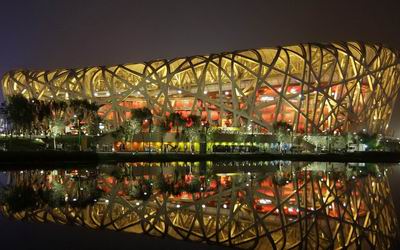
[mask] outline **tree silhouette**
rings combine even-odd
[[[12,129],[14,133],[16,132],[21,133],[30,132],[34,119],[34,111],[32,103],[21,94],[20,94],[9,97],[7,107],[6,105],[7,112],[7,116],[8,120],[12,123]]]
[[[157,129],[159,133],[161,141],[161,148],[163,151],[164,147],[164,138],[166,134],[167,133],[169,132],[171,128],[170,126],[170,122],[168,118],[166,119],[164,119],[160,120],[159,125],[158,123]]]
[[[151,132],[152,120],[153,115],[152,114],[150,110],[146,107],[143,108],[133,109],[131,111],[132,117],[131,119],[138,122],[140,125],[142,130],[143,128],[143,124],[146,119],[149,123],[149,132]],[[143,144],[144,146],[144,136],[143,131],[141,131]],[[150,146],[149,149],[150,151]]]

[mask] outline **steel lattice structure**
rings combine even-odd
[[[392,110],[399,88],[399,58],[398,53],[380,45],[349,42],[330,44],[305,44],[283,47],[247,50],[201,56],[194,56],[169,60],[160,60],[143,63],[93,67],[66,70],[38,71],[20,70],[7,72],[3,78],[3,93],[7,96],[22,93],[29,98],[48,99],[86,99],[105,105],[100,112],[118,126],[129,114],[129,109],[147,106],[151,110],[156,118],[164,117],[169,113],[178,111],[185,116],[191,113],[198,115],[212,124],[222,126],[241,126],[253,124],[260,128],[271,129],[274,122],[283,121],[293,125],[294,131],[307,133],[326,131],[354,131],[366,128],[371,132],[384,132],[390,120]]]
[[[136,199],[126,193],[127,180],[113,181],[102,185],[107,191],[103,198],[84,208],[69,206],[54,208],[45,205],[35,210],[10,213],[7,204],[1,206],[1,214],[18,219],[79,225],[95,229],[107,229],[160,236],[168,236],[178,239],[205,242],[249,249],[291,249],[295,248],[326,249],[355,249],[368,247],[372,249],[389,249],[398,236],[398,223],[390,192],[386,171],[381,174],[362,174],[358,177],[348,176],[343,172],[331,171],[310,171],[306,169],[298,171],[285,173],[279,172],[265,175],[259,174],[254,179],[248,175],[232,177],[231,184],[223,186],[223,176],[218,181],[219,185],[214,192],[207,187],[202,191],[186,197],[155,191],[145,200]],[[79,193],[79,186],[64,176],[58,180],[66,186],[69,194]],[[35,178],[46,178],[42,173],[32,171],[24,174],[31,182]],[[21,174],[15,173],[15,179],[21,179]],[[22,185],[23,181],[19,180],[15,185]],[[53,181],[61,177],[52,176]]]

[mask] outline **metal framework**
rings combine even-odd
[[[155,118],[164,117],[172,112],[179,112],[185,116],[191,114],[201,115],[203,120],[218,126],[233,126],[238,127],[251,124],[270,131],[274,122],[284,121],[292,125],[296,132],[351,131],[367,129],[371,132],[384,132],[390,120],[392,110],[399,88],[399,58],[398,53],[380,45],[350,42],[330,44],[305,44],[283,47],[247,50],[201,56],[194,56],[169,60],[159,60],[143,63],[93,67],[66,70],[38,71],[20,70],[7,72],[2,79],[3,93],[7,96],[21,93],[30,98],[47,99],[86,99],[105,105],[99,112],[113,122],[114,126],[118,126],[129,114],[131,108],[147,107],[151,109]]]
[[[54,208],[45,205],[35,210],[10,213],[7,204],[0,206],[1,214],[18,219],[25,219],[41,222],[45,221],[84,226],[95,229],[107,229],[160,236],[169,236],[177,239],[211,243],[249,249],[290,249],[294,248],[319,249],[363,249],[367,247],[374,249],[390,249],[398,236],[398,223],[390,191],[386,170],[381,169],[377,174],[364,173],[343,171],[312,171],[306,169],[290,172],[281,171],[267,174],[238,174],[216,178],[217,187],[212,190],[211,185],[198,192],[184,195],[161,192],[155,189],[147,199],[137,199],[126,193],[128,180],[100,181],[94,182],[94,186],[101,186],[107,192],[93,204],[83,208],[69,206]],[[83,188],[72,178],[61,175],[48,175],[38,171],[12,173],[16,185],[30,183],[38,188],[38,183],[55,182],[62,183],[68,190],[69,198],[74,200],[82,198],[78,195]]]

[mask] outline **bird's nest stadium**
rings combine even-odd
[[[274,123],[280,121],[289,123],[295,132],[307,133],[356,131],[366,129],[371,132],[384,133],[388,126],[399,87],[399,56],[398,52],[377,44],[365,44],[357,42],[326,44],[303,44],[282,47],[242,50],[231,52],[186,57],[169,60],[158,60],[142,63],[54,70],[46,71],[18,70],[7,72],[2,79],[3,93],[6,97],[21,93],[27,97],[44,100],[57,99],[86,99],[103,105],[98,114],[107,118],[115,128],[125,119],[130,116],[130,109],[146,107],[152,111],[155,121],[177,111],[184,117],[193,114],[200,116],[203,121],[215,126],[226,127],[245,127],[251,124],[261,131],[270,131]]]

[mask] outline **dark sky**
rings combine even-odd
[[[20,0],[0,0],[0,75],[8,70],[18,68],[46,69],[127,63],[157,59],[242,49],[294,44],[304,42],[326,42],[352,40],[383,43],[393,48],[400,49],[400,1],[396,0],[389,1],[379,0],[372,1],[346,0],[325,1],[321,0],[265,0],[261,1],[243,0],[202,0],[198,1],[182,0],[137,1],[131,0],[78,0],[47,0],[24,1]],[[400,126],[400,103],[396,108],[392,125],[395,130]]]

